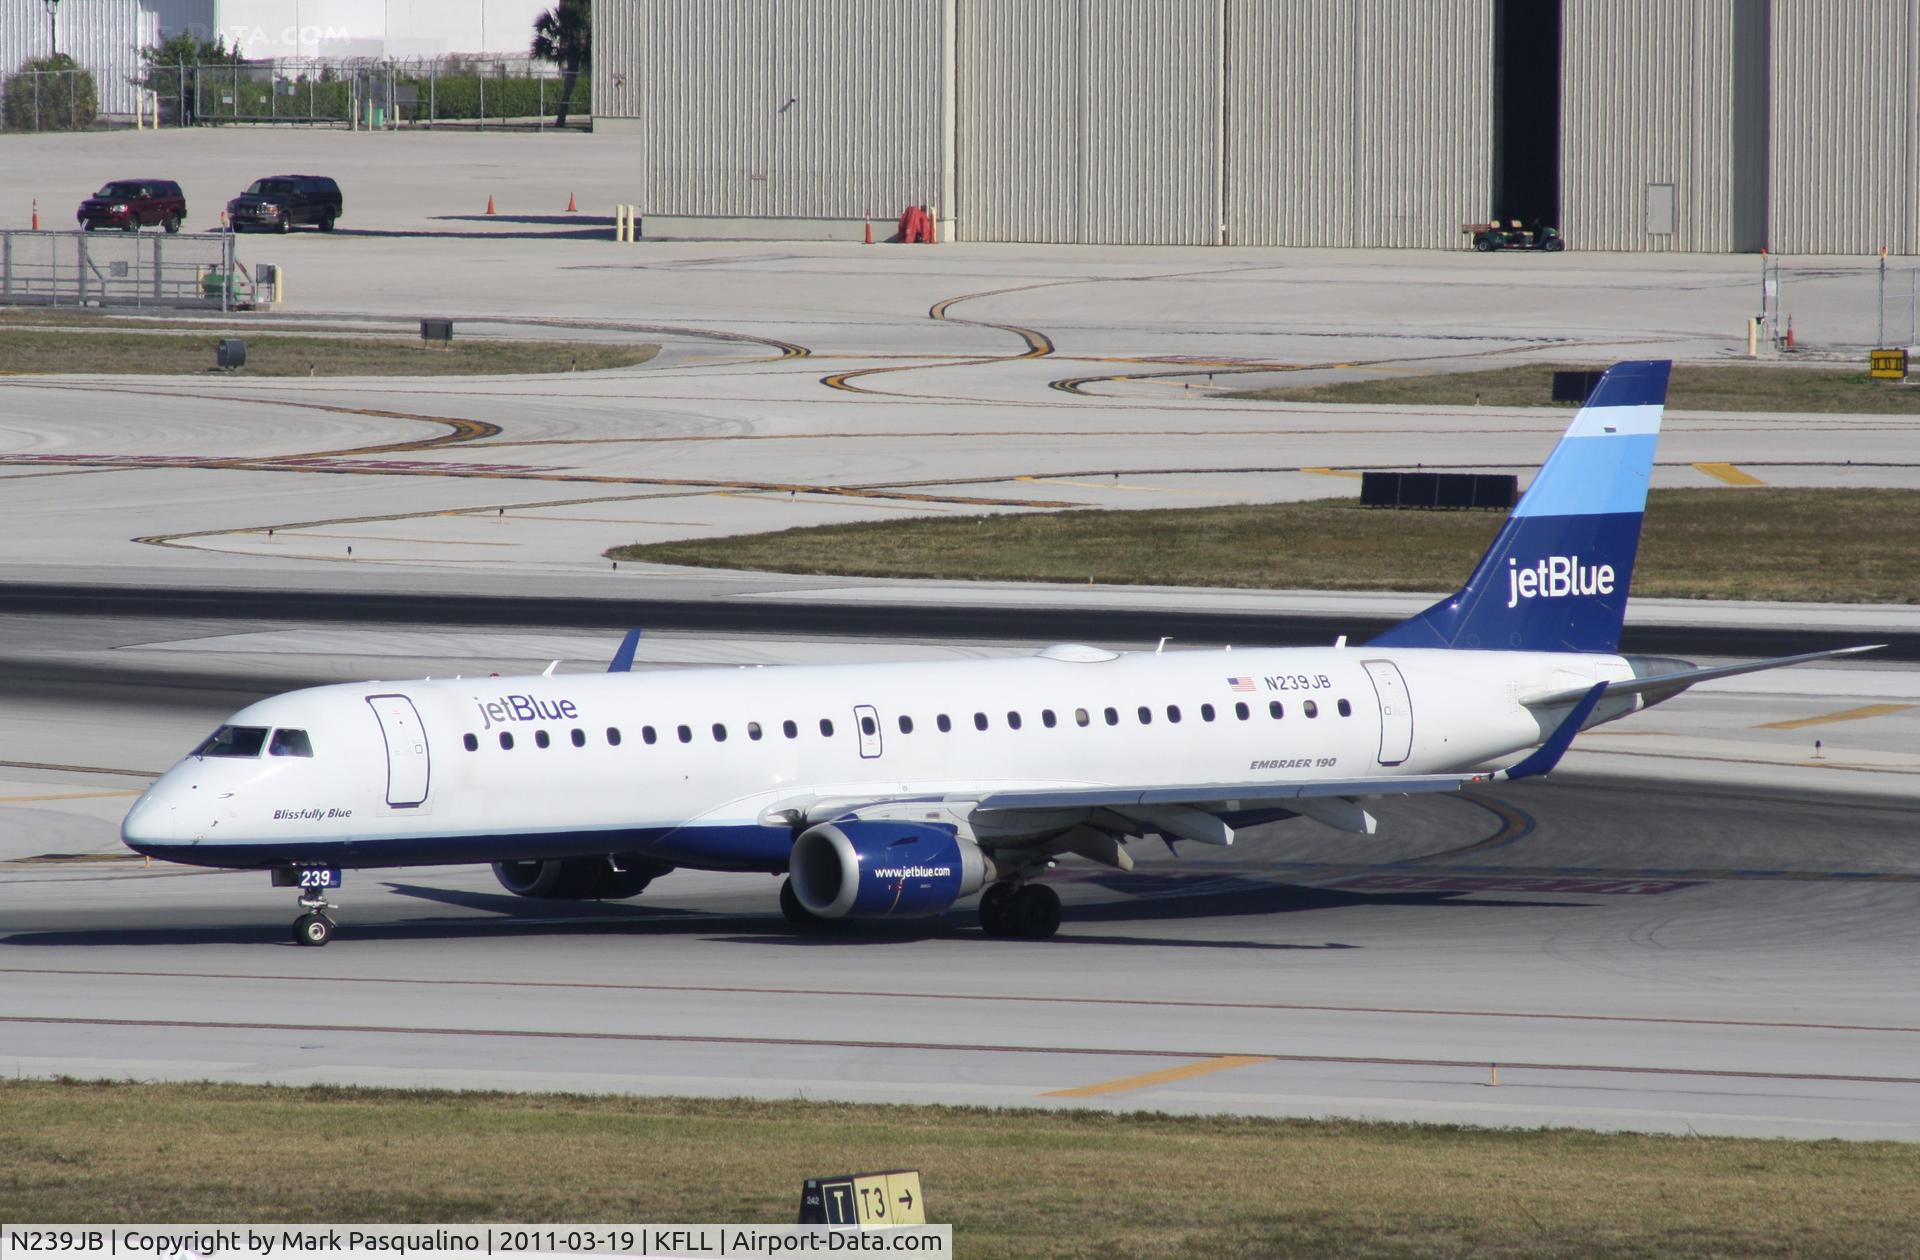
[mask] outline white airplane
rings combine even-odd
[[[1299,815],[1363,835],[1376,827],[1361,801],[1547,773],[1582,728],[1628,715],[1705,680],[1869,649],[1860,646],[1703,670],[1676,659],[1621,655],[1618,647],[1670,363],[1623,362],[1607,371],[1462,589],[1362,646],[1125,653],[1061,644],[1024,659],[631,673],[635,631],[603,674],[330,685],[286,694],[245,707],[154,783],[128,812],[122,838],[135,851],[171,862],[272,871],[275,884],[301,890],[294,940],[322,946],[335,932],[325,896],[347,868],[489,862],[508,891],[530,898],[625,899],[672,867],[782,874],[781,908],[795,923],[937,915],[976,891],[985,933],[1045,939],[1060,925],[1061,901],[1039,878],[1066,854],[1128,871],[1128,841],[1148,836],[1226,846],[1241,827]]]

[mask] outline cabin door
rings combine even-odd
[[[367,701],[379,720],[385,744],[388,771],[386,800],[389,806],[396,808],[417,808],[426,802],[430,776],[430,760],[423,725],[411,700],[402,694],[385,694],[367,697]]]
[[[860,755],[866,759],[878,759],[882,754],[882,740],[879,715],[873,705],[856,705],[853,710],[859,739]]]
[[[1370,660],[1363,663],[1377,695],[1381,720],[1381,735],[1378,759],[1380,764],[1389,766],[1403,764],[1410,755],[1413,732],[1413,721],[1410,699],[1403,676],[1394,663],[1383,660]]]

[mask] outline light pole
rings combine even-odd
[[[50,56],[57,56],[57,37],[56,14],[60,0],[43,0],[49,17],[49,32]]]

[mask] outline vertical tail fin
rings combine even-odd
[[[1616,652],[1618,648],[1671,364],[1665,360],[1622,362],[1609,369],[1576,416],[1462,589],[1371,641],[1374,645],[1485,650]]]

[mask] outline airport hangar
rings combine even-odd
[[[1573,249],[1821,254],[1920,250],[1920,0],[1431,0],[1397,6],[1331,0],[595,0],[594,130],[640,141],[634,196],[646,235],[853,240],[917,203],[937,207],[942,240],[1442,249],[1461,246],[1460,224],[1493,216],[1558,224]]]

